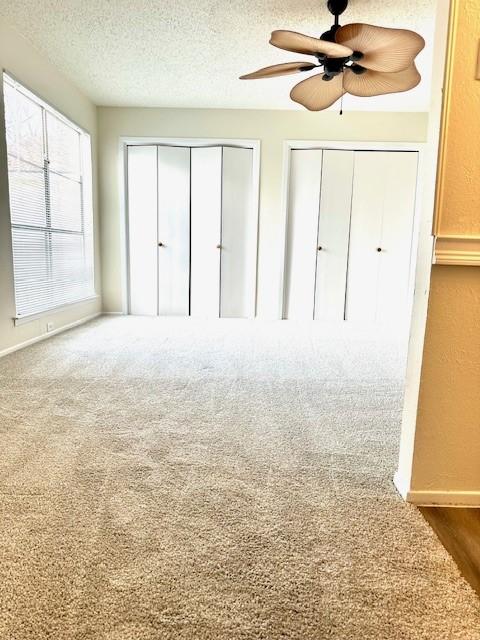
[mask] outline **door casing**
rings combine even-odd
[[[409,276],[409,302],[408,317],[410,317],[413,300],[413,293],[418,252],[420,244],[433,246],[432,237],[421,236],[420,231],[422,200],[421,196],[425,183],[425,157],[426,143],[410,142],[401,143],[395,142],[366,142],[344,141],[308,140],[288,140],[284,142],[283,159],[282,227],[283,232],[282,237],[283,242],[282,251],[283,258],[281,262],[279,306],[278,317],[283,319],[285,312],[286,290],[286,268],[288,233],[288,219],[291,155],[292,150],[315,150],[380,151],[411,151],[418,152],[418,171],[413,226],[411,262]]]
[[[256,215],[256,224],[252,226],[251,244],[256,248],[256,264],[251,276],[248,319],[256,317],[257,297],[258,263],[259,199],[260,195],[260,156],[261,144],[260,140],[219,138],[185,138],[149,137],[120,137],[119,142],[119,181],[121,192],[120,202],[121,238],[121,265],[122,315],[128,315],[130,311],[129,253],[128,195],[128,146],[149,146],[154,145],[176,147],[215,147],[219,146],[249,148],[253,150],[252,188],[254,211]]]

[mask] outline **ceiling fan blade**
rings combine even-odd
[[[339,44],[304,35],[296,32],[284,30],[277,30],[272,32],[270,42],[274,46],[284,50],[313,55],[318,53],[322,53],[332,58],[336,58],[349,57],[354,51],[348,47]]]
[[[317,74],[295,85],[290,94],[292,100],[302,105],[311,111],[320,111],[327,108],[336,102],[345,92],[343,88],[343,74],[339,74],[328,81],[323,80],[322,74]]]
[[[343,26],[335,33],[337,42],[347,46],[354,50],[362,53],[363,57],[357,62],[362,66],[371,70],[391,73],[401,71],[408,68],[425,45],[424,39],[418,34],[409,30],[386,28],[366,24],[356,23]]]
[[[301,62],[294,62],[274,65],[266,67],[245,75],[240,76],[240,79],[257,79],[281,76],[298,73],[298,72],[309,71],[317,67],[318,66],[307,61]]]
[[[349,69],[345,69],[344,88],[346,92],[356,96],[364,97],[368,97],[411,90],[420,83],[421,77],[415,65],[413,64],[407,69],[393,73],[388,73],[373,71],[369,70],[363,74],[357,75]]]

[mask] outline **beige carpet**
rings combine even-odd
[[[402,503],[391,484],[396,461],[401,401],[402,356],[387,339],[346,330],[335,335],[321,328],[282,323],[164,321],[144,318],[103,318],[0,360],[0,640],[194,640],[454,640],[480,639],[480,605],[417,510]]]

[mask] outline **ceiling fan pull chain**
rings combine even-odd
[[[342,116],[343,114],[343,108],[344,90],[344,73],[342,73],[342,92],[340,104],[340,111],[339,115]]]

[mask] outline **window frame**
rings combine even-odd
[[[8,186],[9,208],[8,207],[12,246],[12,265],[15,312],[13,319],[15,326],[21,325],[41,317],[62,311],[76,305],[99,298],[96,288],[95,233],[95,221],[93,203],[93,170],[92,141],[90,133],[43,98],[5,69],[2,69],[2,106],[5,111],[4,85],[8,84],[35,104],[41,108],[42,119],[44,192],[45,200],[45,225],[31,225],[27,223],[12,222],[10,196],[10,182]],[[91,294],[59,304],[53,304],[46,309],[19,314],[17,304],[15,277],[15,260],[13,248],[13,229],[40,231],[45,232],[46,244],[45,255],[48,271],[52,273],[52,238],[57,233],[81,237],[85,248],[86,242],[91,243]],[[79,178],[66,175],[51,168],[48,151],[48,117],[54,118],[77,133],[79,137]],[[51,173],[79,185],[80,191],[80,226],[79,230],[52,227],[50,195]],[[88,216],[91,221],[91,234],[87,233],[85,222]],[[24,161],[39,169],[35,162]],[[4,120],[3,125],[5,132],[6,124]],[[8,158],[8,146],[5,152]]]

